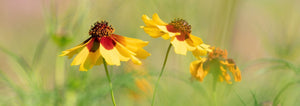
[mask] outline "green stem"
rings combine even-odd
[[[158,85],[162,75],[164,71],[164,70],[167,60],[169,53],[172,45],[170,42],[170,46],[169,44],[166,55],[164,61],[163,66],[162,66],[160,74],[156,83],[155,86],[153,94],[152,102],[151,106],[155,105],[154,104],[154,102],[155,98]]]
[[[218,79],[216,78],[214,78],[213,83],[213,100],[214,104],[213,102],[214,106],[217,106],[217,92],[216,94],[217,83]]]
[[[114,105],[115,106],[116,106],[115,100],[114,97],[112,85],[111,81],[107,67],[106,61],[105,61],[103,57],[103,62],[106,73],[107,79],[108,79],[111,92],[111,98]]]

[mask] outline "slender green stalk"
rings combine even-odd
[[[162,75],[164,71],[164,70],[167,60],[169,53],[172,45],[170,42],[170,46],[169,44],[166,55],[164,61],[163,66],[162,66],[160,74],[156,83],[155,86],[153,94],[152,102],[151,106],[155,105],[154,104],[154,102],[155,98],[158,85]]]
[[[213,99],[212,99],[214,103],[213,102],[214,106],[217,106],[217,95],[216,91],[218,79],[214,77],[213,84]]]
[[[112,85],[111,81],[107,67],[106,60],[105,62],[104,57],[103,59],[104,66],[106,73],[107,79],[108,79],[111,92],[111,98],[114,105],[115,106],[116,106],[115,100],[114,97]]]

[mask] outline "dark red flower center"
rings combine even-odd
[[[174,20],[170,22],[167,26],[167,29],[171,32],[178,32],[187,33],[191,33],[191,25],[189,25],[187,21],[184,20],[179,18],[175,18]]]
[[[92,27],[91,25],[91,29],[89,31],[89,35],[93,36],[91,37],[95,37],[110,36],[114,31],[114,27],[113,29],[111,25],[110,24],[109,26],[107,21],[100,21],[102,22],[97,21]]]
[[[177,18],[170,22],[167,26],[166,25],[168,31],[173,32],[173,33],[180,32],[181,34],[175,37],[180,41],[183,41],[188,38],[189,38],[189,34],[191,33],[191,25],[187,24],[189,23],[187,22],[186,21],[182,19]]]

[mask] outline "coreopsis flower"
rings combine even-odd
[[[166,40],[170,39],[171,43],[174,47],[175,53],[185,55],[187,51],[192,51],[193,55],[198,58],[199,56],[203,56],[207,54],[207,51],[210,51],[209,47],[210,46],[203,43],[202,39],[198,37],[191,34],[191,25],[187,24],[189,23],[182,19],[175,19],[169,23],[166,23],[160,19],[158,15],[156,14],[157,13],[153,14],[152,19],[145,15],[142,16],[142,19],[146,25],[147,26],[141,26],[147,34],[149,34],[151,37],[156,38],[161,37]]]
[[[102,22],[96,22],[91,28],[89,32],[90,37],[82,43],[75,47],[62,52],[63,53],[59,56],[67,56],[71,59],[76,53],[77,55],[74,59],[71,65],[80,65],[80,71],[86,71],[91,68],[95,65],[99,65],[103,63],[103,57],[109,66],[110,65],[115,65],[119,66],[120,65],[120,61],[128,61],[130,58],[133,63],[141,65],[141,61],[138,58],[144,59],[149,56],[150,56],[150,53],[149,53],[142,48],[148,44],[148,42],[137,39],[122,36],[112,33],[115,31],[114,28],[105,21],[100,21]]]
[[[220,81],[224,81],[224,79],[227,83],[231,84],[231,78],[229,72],[231,72],[232,76],[233,76],[235,81],[241,81],[241,73],[239,69],[233,60],[234,59],[228,59],[227,56],[227,52],[226,50],[224,51],[219,48],[212,47],[212,52],[209,52],[207,58],[203,58],[195,61],[190,64],[190,72],[193,78],[194,78],[200,81],[204,81],[203,80],[207,74],[211,73],[212,74],[214,78],[219,78]]]

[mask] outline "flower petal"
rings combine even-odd
[[[201,60],[197,60],[192,62],[191,61],[190,68],[190,73],[193,75],[191,76],[196,76],[197,72],[197,70],[200,66]]]
[[[147,51],[143,49],[139,49],[136,53],[136,57],[138,58],[145,59],[149,56],[151,55],[151,54],[147,52]]]
[[[167,23],[166,23],[160,19],[157,13],[153,14],[152,18],[155,23],[159,25],[167,25]]]
[[[151,19],[146,15],[144,15],[143,14],[142,19],[146,25],[147,26],[156,26],[157,24]]]
[[[157,25],[158,28],[165,33],[168,33],[169,37],[172,37],[182,34],[178,32],[179,33],[175,33],[168,31],[168,30],[166,26]]]
[[[175,37],[173,38],[172,38],[171,42],[174,47],[175,51],[175,53],[179,54],[186,55],[187,50],[192,51],[196,49],[197,48],[190,45],[186,42],[186,40],[181,41],[179,40]]]
[[[132,55],[131,58],[131,60],[134,64],[141,65],[142,63],[139,59]]]
[[[95,52],[89,52],[89,53],[85,61],[80,65],[80,69],[78,70],[85,71],[86,71],[90,69],[95,65],[98,60],[99,59],[103,59],[98,57],[100,57],[100,52],[98,48]]]
[[[89,51],[87,47],[84,47],[78,54],[74,59],[72,63],[70,64],[73,65],[78,65],[83,63],[86,59],[89,53]]]
[[[190,33],[189,37],[192,41],[195,46],[199,45],[203,43],[202,39],[198,37],[191,34]]]
[[[90,39],[92,38],[90,38],[88,39],[82,43],[75,47],[67,50],[63,51],[61,55],[58,56],[66,56],[67,55],[69,59],[71,58],[76,54],[80,52],[83,48],[83,47],[87,45],[91,40]]]
[[[160,29],[155,26],[146,26],[142,27],[146,33],[150,35],[151,37],[156,38],[160,37],[166,34],[166,33],[161,31]]]
[[[116,49],[118,50],[120,59],[122,61],[128,61],[130,59],[131,55],[136,55],[136,54],[126,48],[122,45],[120,43],[116,42]]]
[[[116,35],[114,34],[113,36],[117,42],[118,42],[124,46],[128,49],[133,52],[136,52],[141,48],[147,45],[148,45],[149,42],[140,40],[138,39],[131,38],[118,35]]]
[[[120,65],[120,61],[119,54],[116,48],[113,47],[112,49],[108,50],[102,45],[102,42],[100,45],[100,53],[103,57],[107,63],[107,64],[111,65],[115,65],[119,66]]]

